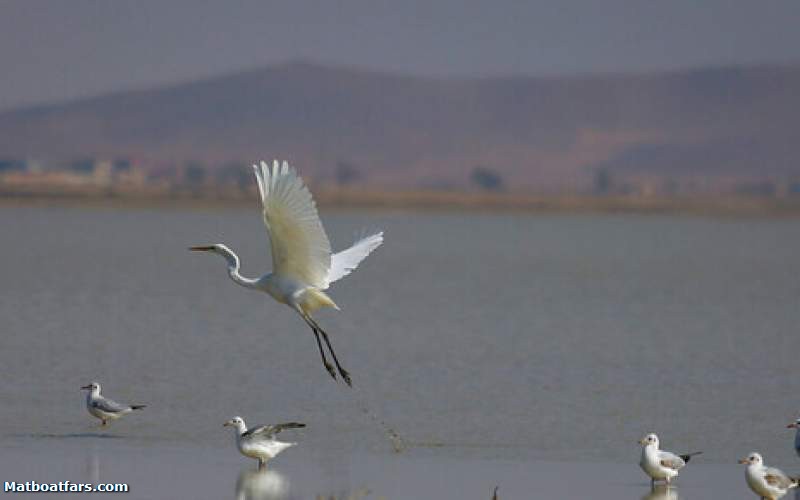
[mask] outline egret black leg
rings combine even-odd
[[[320,336],[318,330],[313,326],[309,325],[314,333],[320,354],[324,365],[326,369],[335,381],[336,379],[336,373],[333,368],[333,366],[329,363],[327,359],[322,345],[320,340]]]
[[[331,364],[327,360],[320,340],[319,335],[322,334],[335,363],[339,373],[348,385],[352,387],[351,379],[348,372],[342,368],[331,345],[327,334],[316,322],[311,316],[306,313],[299,306],[295,306],[296,310],[312,330],[316,338],[319,350],[325,366],[331,376],[336,380],[336,375]]]
[[[340,364],[327,334],[313,319],[309,317],[311,322],[322,335],[324,339],[329,351],[333,358],[339,373],[348,385],[348,386],[352,387],[352,383],[351,378],[349,374]]]
[[[348,386],[352,387],[352,381],[349,372],[344,369],[340,364],[338,360],[330,342],[327,334],[322,330],[320,330],[324,339],[333,358],[339,373],[346,382]]]

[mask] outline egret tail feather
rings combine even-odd
[[[339,310],[338,305],[324,292],[315,288],[309,288],[304,291],[300,305],[305,315],[309,315],[318,309],[326,307],[330,307]]]

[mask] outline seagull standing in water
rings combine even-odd
[[[664,480],[666,484],[670,484],[672,478],[678,475],[680,469],[684,467],[691,457],[703,452],[697,452],[681,455],[659,450],[659,440],[656,434],[651,433],[638,441],[643,447],[640,462],[640,466],[645,473],[651,477],[651,486],[654,487],[656,480]]]
[[[796,429],[796,431],[794,443],[794,447],[796,452],[799,457],[800,455],[800,417],[798,417],[795,422],[788,424],[786,428],[792,428]]]
[[[311,316],[314,311],[324,307],[339,308],[325,292],[330,284],[349,274],[374,250],[383,243],[383,231],[358,239],[351,247],[331,255],[331,246],[320,220],[311,194],[294,169],[285,162],[281,164],[275,161],[271,169],[266,162],[253,166],[263,207],[263,217],[270,239],[273,268],[271,273],[255,278],[248,278],[240,275],[240,260],[234,252],[223,244],[190,247],[195,251],[206,251],[218,254],[227,261],[229,277],[238,285],[267,293],[277,301],[293,309],[304,320],[314,333],[323,364],[331,376],[336,380],[336,372],[327,359],[320,337],[324,340],[340,375],[347,384],[352,387],[351,376],[341,365],[333,349],[328,335]]]
[[[746,464],[745,476],[747,483],[751,490],[763,499],[772,500],[776,500],[784,496],[789,489],[798,487],[798,480],[790,477],[780,470],[772,467],[765,467],[762,456],[756,452],[751,452],[747,457],[739,460],[739,464]]]
[[[99,382],[93,382],[80,388],[88,391],[86,399],[86,404],[88,412],[95,417],[101,420],[102,426],[106,426],[108,420],[115,420],[135,410],[140,410],[146,407],[146,405],[124,405],[105,397],[100,394],[101,388]]]
[[[273,458],[284,450],[297,444],[293,442],[284,442],[278,441],[273,437],[284,429],[304,428],[305,424],[293,422],[271,425],[258,426],[248,430],[243,418],[237,416],[227,421],[222,425],[236,428],[236,443],[241,454],[248,457],[258,459],[260,469],[266,466],[267,461]]]

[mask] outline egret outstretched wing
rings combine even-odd
[[[331,264],[331,250],[328,238],[320,221],[313,198],[296,171],[285,162],[280,164],[275,160],[271,170],[265,161],[254,167],[263,206],[263,218],[269,234],[273,261],[273,274],[295,278],[308,285],[321,288],[327,286],[329,271]]]
[[[359,264],[364,259],[383,242],[383,231],[358,239],[352,246],[331,256],[331,262],[326,284],[324,288],[328,287],[330,283],[334,282],[351,273]]]

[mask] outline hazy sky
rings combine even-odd
[[[518,73],[534,75],[605,71],[641,71],[713,64],[800,61],[800,0],[604,0],[590,1],[496,0],[290,1],[106,0],[0,0],[0,108],[185,80],[298,58],[428,75],[477,75]]]

